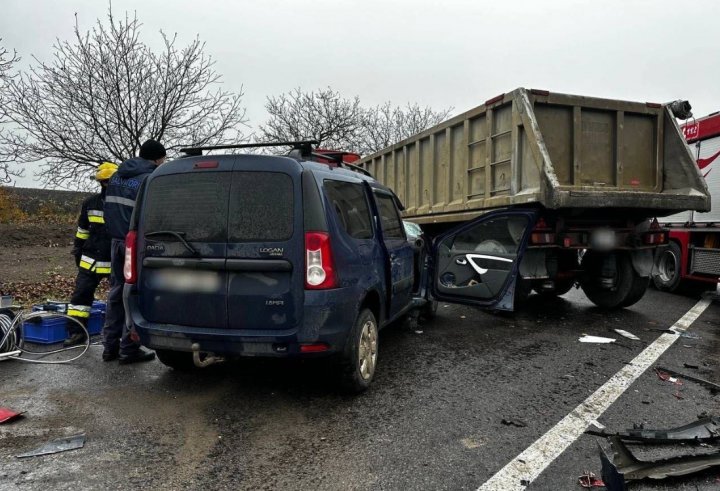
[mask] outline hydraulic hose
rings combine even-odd
[[[63,314],[40,311],[21,311],[13,318],[6,314],[0,314],[0,360],[11,359],[30,363],[47,364],[64,364],[72,362],[83,356],[90,347],[90,337],[86,327],[76,318]],[[76,322],[84,332],[86,340],[84,344],[50,351],[37,352],[25,348],[22,333],[20,328],[26,321],[37,318],[45,318],[47,317],[61,317]],[[73,357],[65,360],[44,360],[38,359],[48,355],[66,352],[82,349],[80,353]],[[22,355],[32,355],[38,358],[27,358]]]

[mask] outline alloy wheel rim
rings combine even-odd
[[[367,380],[371,378],[374,372],[377,358],[377,332],[373,321],[368,320],[364,324],[362,328],[358,349],[359,353],[359,364],[360,374],[363,379]]]

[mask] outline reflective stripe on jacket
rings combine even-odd
[[[109,263],[110,259],[111,238],[108,233],[104,221],[104,191],[88,198],[83,202],[78,221],[77,229],[74,240],[73,255],[80,258],[80,267],[102,274],[109,274],[99,267],[95,263]]]

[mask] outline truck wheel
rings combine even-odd
[[[593,303],[602,308],[611,309],[626,307],[635,303],[643,296],[650,278],[644,278],[638,275],[632,265],[632,261],[628,253],[614,253],[616,262],[615,274],[613,278],[607,278],[613,285],[604,288],[600,283],[603,262],[606,256],[589,251],[583,257],[582,266],[584,274],[580,284],[586,295]]]
[[[542,297],[547,298],[551,298],[564,295],[571,290],[575,283],[575,278],[569,279],[559,280],[555,281],[555,286],[553,290],[546,290],[539,288],[532,288],[536,293]]]
[[[165,365],[178,371],[190,371],[196,368],[193,361],[192,353],[188,352],[176,351],[160,349],[156,349],[155,352],[159,360]]]
[[[359,314],[348,338],[341,363],[341,385],[348,391],[354,393],[361,393],[368,388],[373,378],[377,362],[378,350],[378,332],[377,323],[373,314],[369,309],[365,308]]]
[[[680,283],[681,267],[681,250],[679,246],[676,242],[670,242],[668,246],[660,254],[657,261],[656,269],[652,277],[653,283],[658,290],[668,292],[674,292],[678,287]]]

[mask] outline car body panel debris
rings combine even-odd
[[[705,387],[710,390],[713,394],[720,393],[720,385],[700,378],[688,375],[669,369],[662,367],[657,367],[656,371],[664,372],[670,375],[694,382]]]
[[[604,482],[600,479],[592,472],[587,471],[578,478],[580,486],[587,489],[590,489],[594,487],[605,487]]]
[[[615,332],[629,339],[633,340],[640,341],[641,339],[635,335],[629,332],[622,329],[614,329]]]
[[[598,447],[602,465],[601,475],[604,485],[608,491],[626,491],[627,489],[626,483],[623,475],[618,470],[616,466],[607,455],[598,442]]]
[[[686,475],[702,471],[713,467],[720,466],[720,452],[716,452],[702,455],[685,455],[650,461],[638,460],[622,442],[621,437],[609,437],[609,441],[613,452],[612,466],[626,481],[648,479],[661,479]],[[609,482],[612,482],[612,473],[608,472],[607,478],[605,471],[613,469],[606,469],[606,463],[603,461],[603,472],[602,476],[608,490],[625,489],[624,487],[610,487]]]
[[[588,335],[583,335],[579,340],[580,342],[585,343],[599,343],[603,344],[612,343],[617,339],[604,337]]]
[[[17,412],[5,407],[0,407],[0,424],[10,422],[22,416],[23,412]]]
[[[15,456],[18,458],[23,458],[46,455],[82,448],[85,442],[85,434],[81,434],[77,435],[56,439],[32,451]]]
[[[606,437],[618,437],[625,441],[631,441],[653,443],[685,443],[714,441],[720,438],[720,417],[712,417],[701,418],[697,421],[679,427],[666,429],[652,429],[636,428],[614,433],[604,431],[590,430],[586,431],[587,434]]]

